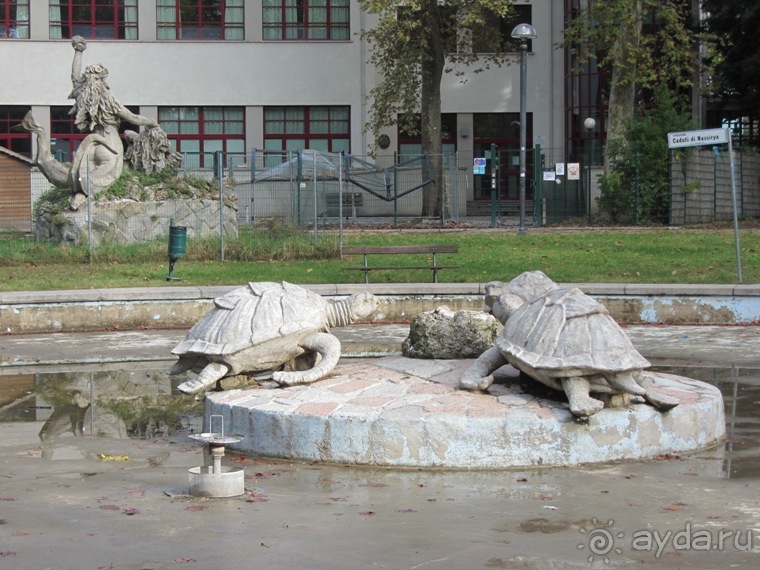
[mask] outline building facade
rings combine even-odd
[[[368,94],[377,81],[376,71],[367,64],[369,48],[358,33],[373,24],[372,16],[361,11],[356,1],[341,0],[0,0],[0,71],[4,79],[0,91],[0,145],[20,154],[33,157],[35,141],[27,134],[13,128],[30,108],[39,123],[50,130],[55,151],[72,152],[84,135],[77,132],[69,115],[73,35],[82,35],[89,42],[82,59],[85,66],[99,62],[110,71],[107,81],[115,97],[132,111],[158,120],[181,153],[246,153],[252,149],[342,151],[365,156],[375,141],[364,129],[368,114]],[[459,153],[461,165],[495,145],[517,148],[519,139],[519,56],[516,52],[512,64],[475,74],[464,68],[464,81],[452,73],[445,75],[442,87],[446,150]],[[555,44],[560,41],[564,15],[562,3],[545,0],[517,0],[518,10],[539,32],[529,49],[527,79],[528,145],[536,142],[560,155],[565,144],[564,57]],[[392,128],[386,132],[391,144],[382,153],[414,153],[417,143]],[[517,167],[505,169],[504,193],[516,189]],[[472,183],[472,198],[485,198]]]

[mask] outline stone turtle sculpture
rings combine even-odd
[[[505,320],[505,327],[492,348],[483,353],[464,374],[459,386],[466,389],[486,389],[493,381],[492,372],[508,362],[529,376],[550,387],[565,392],[569,400],[570,410],[575,416],[584,417],[595,414],[605,406],[602,400],[591,397],[590,393],[623,394],[640,396],[660,410],[666,410],[678,405],[678,400],[658,390],[651,375],[644,372],[651,364],[639,354],[623,331],[602,305],[576,288],[560,288],[541,272],[526,272],[506,285],[495,283],[487,290],[486,301],[494,315]]]
[[[222,378],[246,372],[275,370],[294,362],[296,370],[288,371],[276,370],[272,377],[280,385],[293,385],[311,383],[325,376],[337,365],[341,349],[339,340],[329,332],[330,327],[345,326],[374,312],[379,302],[371,293],[357,293],[342,301],[330,302],[313,292],[286,282],[253,282],[214,300],[214,307],[190,329],[186,337],[171,351],[180,357],[168,372],[174,375],[190,370],[198,372],[198,377],[180,384],[179,389],[187,393],[197,393],[209,388]]]

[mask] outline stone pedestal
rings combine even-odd
[[[680,405],[664,414],[636,397],[627,407],[603,409],[582,424],[570,412],[566,403],[552,397],[555,393],[525,392],[515,380],[492,385],[487,394],[462,391],[455,387],[471,360],[417,360],[396,356],[338,367],[332,377],[308,386],[235,390],[208,394],[205,415],[221,414],[230,429],[244,438],[230,448],[246,453],[271,457],[336,463],[423,468],[484,469],[539,466],[564,466],[620,460],[645,459],[667,454],[688,452],[718,444],[725,435],[723,399],[718,389],[708,384],[678,376],[657,374],[658,384],[663,391],[680,399]]]
[[[174,220],[175,225],[187,227],[187,237],[204,237],[220,235],[220,205],[218,199],[172,199],[142,202],[127,200],[95,201],[92,206],[92,231],[91,244],[96,247],[103,244],[123,245],[146,242],[161,237],[168,237],[170,221]],[[38,215],[36,222],[36,241],[75,245],[88,242],[88,210],[85,202],[78,211],[62,211],[55,214],[44,212]],[[229,201],[224,203],[223,220],[225,238],[236,238],[238,234],[236,201]]]

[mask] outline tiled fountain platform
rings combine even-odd
[[[545,465],[569,465],[645,458],[706,448],[719,442],[726,432],[721,392],[706,383],[672,375],[658,374],[658,383],[664,391],[679,398],[682,404],[664,414],[636,399],[627,407],[601,410],[586,423],[577,422],[563,402],[524,392],[518,381],[494,384],[487,394],[456,390],[459,377],[471,361],[451,360],[418,360],[393,356],[339,366],[329,378],[311,385],[287,388],[260,388],[211,393],[207,397],[205,415],[222,414],[226,432],[243,436],[242,441],[229,447],[248,454],[323,462],[405,467],[484,469]]]

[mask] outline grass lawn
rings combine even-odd
[[[733,228],[728,225],[720,227],[631,231],[601,229],[592,231],[529,229],[527,235],[517,236],[514,228],[499,230],[383,231],[345,231],[343,245],[395,245],[456,244],[460,253],[438,255],[439,263],[462,266],[439,272],[440,282],[486,282],[492,280],[508,280],[526,270],[540,269],[557,282],[712,283],[738,283]],[[219,262],[219,244],[214,240],[188,240],[186,257],[177,261],[173,274],[182,281],[168,282],[167,240],[137,246],[97,248],[90,263],[85,247],[52,246],[18,238],[0,240],[0,291],[77,289],[148,286],[237,285],[250,281],[283,280],[301,284],[363,282],[363,272],[342,270],[346,267],[361,265],[361,255],[341,260],[338,255],[338,237],[326,234],[314,242],[310,233],[280,227],[242,231],[239,239],[225,242],[225,262]],[[760,283],[760,229],[750,223],[740,231],[743,283]],[[428,282],[433,279],[429,270],[410,271],[374,271],[370,278],[372,282]],[[383,256],[374,260],[379,265],[419,264],[422,258]]]

